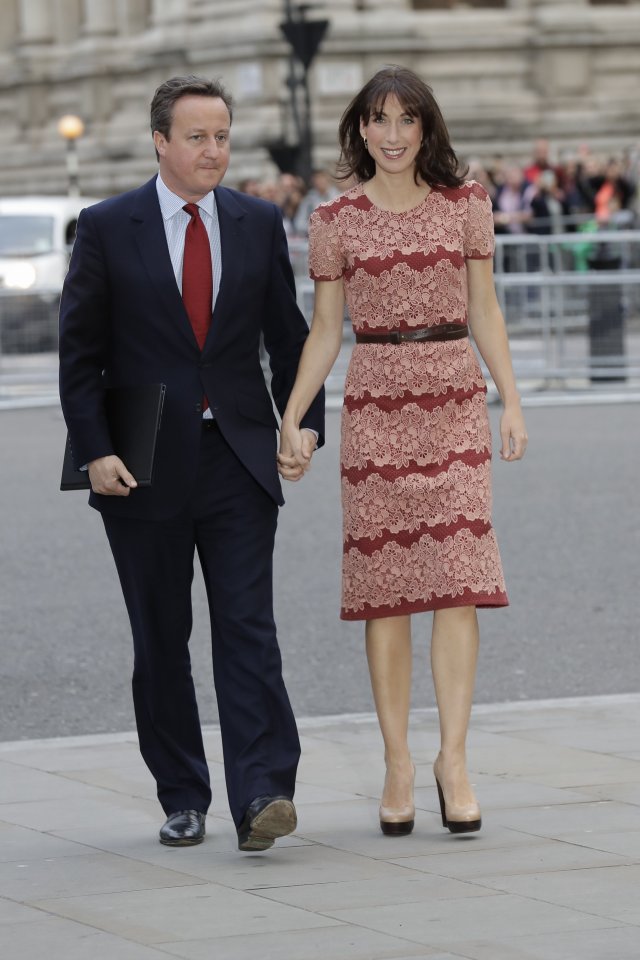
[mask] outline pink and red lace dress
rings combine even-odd
[[[364,343],[354,345],[346,381],[342,418],[341,469],[344,538],[341,618],[351,620],[376,618],[465,605],[502,607],[508,603],[497,543],[491,523],[491,437],[485,398],[486,386],[474,351],[467,339],[434,342]],[[419,206],[400,215],[373,206],[360,184],[315,211],[310,221],[309,252],[311,277],[316,280],[343,279],[351,321],[356,332],[380,333],[467,321],[466,259],[492,257],[494,244],[491,204],[484,189],[473,180],[458,188],[434,188]]]

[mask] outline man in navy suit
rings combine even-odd
[[[229,162],[232,101],[221,83],[190,76],[173,78],[159,86],[151,105],[151,126],[160,174],[141,187],[83,210],[60,306],[60,393],[76,467],[88,467],[91,484],[90,504],[101,513],[121,583],[134,637],[133,697],[141,752],[157,783],[158,796],[167,817],[159,838],[167,845],[186,845],[202,842],[211,793],[187,645],[192,625],[191,588],[195,550],[201,562],[210,610],[214,674],[224,755],[227,792],[241,850],[264,850],[295,828],[294,785],[300,750],[297,731],[283,679],[272,608],[272,558],[278,508],[283,502],[276,462],[276,421],[259,358],[261,334],[270,359],[272,396],[280,413],[284,412],[308,329],[296,304],[293,277],[280,213],[274,205],[219,186]],[[112,447],[103,403],[106,387],[164,382],[166,390],[153,484],[142,489]],[[324,398],[320,393],[305,418],[307,453],[322,443]],[[198,329],[190,303],[204,292],[205,318]],[[198,260],[185,252],[189,228],[198,229]]]

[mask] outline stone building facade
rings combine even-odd
[[[129,188],[153,174],[155,163],[148,127],[148,106],[155,87],[169,75],[191,73],[222,77],[236,98],[232,165],[227,182],[274,172],[265,143],[291,134],[286,104],[289,48],[278,27],[284,16],[285,0],[2,0],[0,23],[0,110],[3,147],[0,168],[0,194],[65,191],[66,186],[65,145],[57,131],[57,119],[68,112],[81,116],[86,130],[78,145],[82,193],[103,196]],[[414,68],[430,82],[446,116],[456,149],[463,156],[528,155],[533,138],[547,137],[558,151],[586,142],[602,152],[637,146],[640,131],[640,0],[466,0],[317,0],[306,16],[329,19],[330,27],[310,72],[316,164],[331,166],[336,158],[336,129],[339,116],[356,89],[381,63],[398,62]]]

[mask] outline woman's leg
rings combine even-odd
[[[465,816],[464,809],[476,804],[475,795],[468,779],[466,768],[466,739],[473,698],[479,642],[479,632],[475,606],[436,610],[434,614],[431,653],[432,671],[440,721],[441,748],[436,763],[437,776],[445,796],[448,810],[453,815],[456,810]],[[467,809],[467,814],[471,815],[473,810]]]
[[[366,621],[366,649],[374,700],[385,748],[385,760],[387,771],[382,799],[382,806],[397,809],[412,805],[413,768],[408,745],[408,720],[411,692],[412,661],[411,624],[409,616],[399,616]]]

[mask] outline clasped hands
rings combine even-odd
[[[305,428],[301,429],[293,425],[287,424],[283,421],[281,428],[280,449],[277,458],[277,466],[279,474],[283,479],[295,482],[299,480],[310,467],[311,459],[317,444],[315,433],[311,430]]]
[[[277,457],[278,472],[284,480],[298,481],[309,468],[313,452],[317,444],[315,433],[311,430],[283,426],[281,437],[280,451]],[[94,493],[109,496],[127,496],[138,484],[121,459],[113,454],[90,462],[88,468],[90,482]]]

